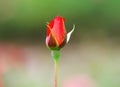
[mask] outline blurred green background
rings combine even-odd
[[[59,15],[60,15],[66,18],[66,27],[68,31],[72,28],[72,24],[76,24],[75,38],[78,40],[78,39],[89,35],[95,37],[103,37],[118,38],[119,41],[120,33],[120,4],[119,6],[120,1],[118,0],[68,0],[70,1],[66,0],[1,0],[0,3],[0,39],[4,40],[8,40],[17,39],[22,40],[24,39],[29,41],[44,40],[45,36],[46,22],[49,22],[54,16]]]
[[[71,38],[70,43],[66,45],[66,47],[62,50],[60,62],[59,67],[60,65],[59,76],[59,83],[60,87],[120,87],[120,47],[120,0],[0,0],[0,57],[5,69],[3,72],[1,79],[2,79],[4,86],[2,87],[53,87],[53,62],[50,55],[50,51],[46,48],[45,44],[46,32],[46,23],[53,19],[57,15],[61,15],[66,19],[65,23],[67,31],[71,30],[74,23],[76,25],[76,29]],[[8,48],[10,51],[15,48],[15,53],[13,52],[14,56],[16,53],[16,48],[18,52],[22,48],[26,53],[27,62],[23,64],[24,63],[17,63],[21,60],[14,61],[16,62],[15,66],[11,66],[7,62],[10,56],[8,54]],[[85,86],[64,86],[63,84],[67,84],[66,80],[73,77],[78,76],[81,80],[77,82],[80,83],[82,81],[86,84],[90,83],[96,86],[91,85]],[[87,82],[86,76],[91,80]],[[4,57],[6,60],[2,61]],[[1,54],[3,55],[1,58]],[[17,57],[18,58],[19,54]],[[84,77],[85,74],[85,79]],[[69,84],[69,79],[68,82]],[[64,82],[65,79],[65,83]]]

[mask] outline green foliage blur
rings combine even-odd
[[[110,37],[114,38],[114,37],[119,39],[120,37],[120,0],[1,0],[0,3],[0,40],[25,40],[32,41],[43,40],[43,38],[45,38],[46,23],[50,21],[54,16],[59,15],[60,15],[66,18],[66,23],[65,21],[66,27],[66,29],[69,31],[74,23],[76,26],[76,28],[74,36],[77,38],[81,38],[85,36],[93,35],[96,37]]]

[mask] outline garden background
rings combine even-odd
[[[46,33],[46,24],[57,15],[61,15],[66,19],[65,23],[68,33],[72,28],[73,24],[75,24],[76,28],[74,32],[71,37],[70,41],[61,51],[61,56],[59,64],[59,87],[120,87],[120,0],[0,0],[0,87],[53,87],[53,61],[51,57],[50,52],[46,47],[45,43]],[[74,86],[77,84],[79,86]]]

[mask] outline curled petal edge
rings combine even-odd
[[[69,42],[71,35],[75,29],[75,25],[74,24],[72,30],[68,33],[67,34],[67,44]]]

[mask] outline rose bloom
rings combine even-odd
[[[65,44],[66,40],[65,41],[66,36],[66,32],[64,24],[65,19],[64,18],[60,16],[56,16],[53,20],[51,20],[49,24],[47,26],[47,32],[46,43],[47,47],[53,50],[58,50]]]
[[[61,16],[57,16],[47,24],[47,30],[46,43],[47,47],[51,50],[59,50],[67,43],[68,43],[69,40],[71,35],[74,30],[75,26],[73,26],[73,28],[68,34],[66,31],[65,25],[64,24],[65,18],[64,18]]]

